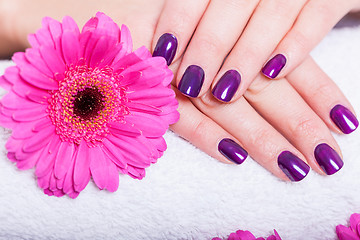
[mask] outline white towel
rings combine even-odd
[[[119,190],[114,193],[98,190],[92,181],[76,200],[65,197],[59,198],[46,196],[36,184],[33,170],[19,171],[6,157],[5,143],[9,135],[7,130],[0,128],[0,239],[165,239],[210,239],[215,236],[226,237],[230,232],[240,229],[252,231],[256,236],[268,236],[275,227],[284,240],[308,239],[315,240],[335,239],[336,224],[346,224],[351,213],[360,211],[360,130],[346,136],[340,135],[335,136],[342,150],[345,164],[340,172],[332,176],[321,176],[313,172],[301,183],[287,183],[279,180],[249,158],[240,166],[222,164],[194,147],[170,131],[165,136],[168,146],[166,153],[158,162],[147,170],[147,175],[143,181],[134,180],[127,176],[121,176]],[[312,53],[316,61],[336,82],[350,100],[358,113],[360,112],[360,17],[353,19],[349,18],[334,28]],[[0,73],[12,62],[0,61]]]

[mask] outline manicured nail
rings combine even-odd
[[[325,143],[321,143],[316,147],[314,152],[315,158],[319,165],[324,171],[327,175],[331,175],[337,172],[342,168],[344,163],[340,157],[337,152],[328,145]]]
[[[246,158],[247,158],[248,154],[243,148],[234,141],[230,139],[226,138],[223,138],[218,145],[218,151],[223,155],[229,160],[237,164],[239,164],[243,163]]]
[[[275,56],[270,60],[268,61],[264,67],[263,66],[262,72],[265,76],[272,79],[276,78],[285,65],[287,60],[285,56],[281,54],[279,54]]]
[[[309,171],[310,171],[310,167],[303,161],[292,153],[288,151],[283,151],[278,157],[278,165],[280,169],[284,172],[291,181],[295,181],[296,182],[300,181],[305,178]]]
[[[219,80],[213,89],[212,93],[214,97],[221,101],[225,102],[229,102],[232,99],[238,88],[241,80],[241,76],[240,75],[236,70],[228,70]]]
[[[172,62],[175,56],[178,44],[177,40],[175,36],[169,33],[164,33],[159,39],[157,43],[153,53],[153,57],[158,56],[164,57],[166,59],[167,63],[167,65],[170,65]]]
[[[354,131],[358,127],[359,123],[357,119],[351,111],[345,107],[341,105],[337,105],[330,111],[330,116],[332,120],[338,127],[343,133],[348,134]]]
[[[178,88],[182,93],[190,97],[196,97],[199,95],[201,88],[203,84],[205,74],[202,68],[196,65],[190,65],[186,70],[183,75],[179,83]]]

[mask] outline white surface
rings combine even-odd
[[[159,162],[148,169],[146,178],[142,181],[134,180],[126,176],[121,176],[119,190],[112,194],[105,191],[99,191],[92,182],[88,186],[77,199],[49,197],[37,187],[33,170],[21,172],[6,158],[4,146],[8,135],[4,129],[0,127],[0,239],[209,239],[216,236],[227,236],[230,232],[240,229],[250,230],[257,236],[268,236],[275,227],[284,240],[308,239],[317,240],[334,239],[336,224],[346,224],[351,212],[360,212],[360,130],[348,136],[335,136],[343,152],[345,166],[340,172],[330,177],[323,177],[311,172],[303,182],[295,184],[280,181],[250,159],[240,166],[222,164],[211,158],[171,132],[165,135],[169,148]],[[321,67],[333,78],[351,101],[356,111],[360,114],[360,18],[351,24],[343,24],[331,32],[312,54]],[[1,73],[10,62],[0,62]]]

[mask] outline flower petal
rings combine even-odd
[[[40,178],[46,175],[49,171],[53,172],[55,161],[57,155],[57,151],[59,148],[61,142],[58,136],[54,135],[48,144],[44,149],[41,154],[39,158],[39,160],[36,166],[36,170],[35,173],[38,178]]]
[[[103,141],[103,145],[102,147],[104,152],[111,161],[119,167],[122,168],[126,168],[127,166],[126,162],[120,150],[112,143],[109,140],[105,139]]]
[[[130,112],[136,111],[137,112],[143,112],[151,114],[157,114],[161,113],[161,109],[155,107],[150,105],[145,104],[138,102],[130,102],[126,103],[126,106],[129,107]]]
[[[355,213],[351,215],[350,218],[350,226],[353,231],[356,231],[357,227],[357,226],[360,222],[360,214],[356,213]]]
[[[47,66],[40,54],[39,49],[32,48],[28,48],[25,52],[25,57],[29,63],[33,66],[39,71],[48,77],[52,77],[53,75],[53,74]]]
[[[51,136],[55,134],[55,129],[52,125],[48,127],[43,129],[39,132],[30,138],[25,141],[22,147],[22,149],[24,152],[28,152],[28,153],[36,151],[42,148],[48,144],[50,140]]]
[[[55,162],[54,170],[55,176],[57,179],[61,179],[65,177],[66,174],[69,169],[74,157],[75,147],[73,143],[63,142],[62,142],[59,147]]]
[[[95,148],[89,148],[90,154],[89,153],[90,161],[90,170],[95,183],[98,187],[100,189],[104,189],[107,185],[109,180],[109,170],[108,165],[110,165],[110,161],[109,163],[105,158],[105,156],[101,148],[97,147],[93,147]]]
[[[128,29],[126,25],[122,25],[121,28],[120,42],[123,43],[124,48],[123,48],[128,55],[131,51],[132,53],[133,45],[130,30]]]
[[[135,126],[128,123],[114,122],[110,123],[108,125],[110,132],[114,132],[121,135],[127,135],[125,136],[135,137],[141,135],[141,134],[140,130],[134,127]]]
[[[80,45],[78,36],[74,32],[69,30],[65,30],[62,36],[62,51],[65,61],[67,65],[75,64],[79,59],[79,55]]]
[[[236,233],[241,240],[256,240],[255,236],[251,233],[252,232],[239,230],[237,231],[236,232]]]
[[[228,238],[228,240],[248,240],[247,238],[241,239],[243,238],[239,238],[241,237],[239,236],[235,233],[231,233]]]
[[[350,228],[346,227],[343,225],[340,225],[336,226],[336,233],[339,239],[340,240],[359,240],[359,238],[356,233],[353,232]]]
[[[168,127],[165,123],[161,121],[158,117],[148,114],[141,113],[137,112],[134,112],[130,115],[125,116],[125,121],[135,125],[135,127],[139,129],[145,136],[150,137],[158,137],[164,135]]]
[[[81,192],[86,186],[88,183],[90,179],[90,160],[91,158],[89,148],[86,143],[85,141],[81,141],[81,142],[77,151],[77,154],[75,159],[74,174],[74,188],[77,192]]]
[[[41,105],[37,104],[37,106],[34,104],[36,107],[28,109],[20,109],[17,111],[13,113],[12,118],[17,121],[31,121],[38,120],[47,116],[48,116],[48,113],[46,112],[47,106],[45,105]]]
[[[56,50],[47,46],[41,46],[40,48],[40,52],[42,57],[51,71],[52,71],[55,76],[55,74],[59,74],[62,76],[64,75],[65,69],[65,64],[61,56],[58,55],[60,54],[56,52]]]

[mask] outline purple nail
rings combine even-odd
[[[305,178],[309,171],[310,171],[310,167],[303,161],[292,153],[288,151],[283,151],[278,157],[278,165],[281,170],[286,174],[291,181],[295,181],[296,182],[300,181]]]
[[[330,116],[332,120],[338,127],[343,133],[348,134],[354,131],[358,127],[359,123],[357,119],[351,111],[345,107],[341,105],[335,105],[337,106],[333,107],[330,113]]]
[[[228,70],[219,80],[215,86],[212,92],[215,98],[216,98],[221,101],[225,102],[229,102],[232,98],[236,92],[239,86],[241,79],[241,77],[239,73],[235,70]]]
[[[183,75],[179,83],[178,88],[182,93],[190,97],[194,98],[198,96],[200,92],[201,88],[203,84],[205,74],[202,68],[196,65],[190,65],[186,70]]]
[[[281,54],[279,54],[275,56],[270,60],[268,61],[264,67],[263,66],[262,72],[265,76],[272,79],[276,78],[285,65],[287,60],[285,56]]]
[[[234,141],[230,139],[226,138],[223,138],[218,145],[218,149],[221,154],[231,161],[237,164],[239,164],[243,163],[246,158],[247,158],[248,154],[243,148]]]
[[[337,172],[342,168],[344,163],[340,157],[337,152],[328,145],[325,143],[321,143],[323,144],[320,144],[316,147],[314,152],[315,158],[319,165],[324,171],[327,175],[331,175]]]
[[[153,53],[153,57],[158,56],[164,57],[166,59],[167,63],[167,65],[170,65],[172,62],[175,56],[178,44],[177,40],[175,36],[169,33],[164,33],[159,39],[157,43]]]

